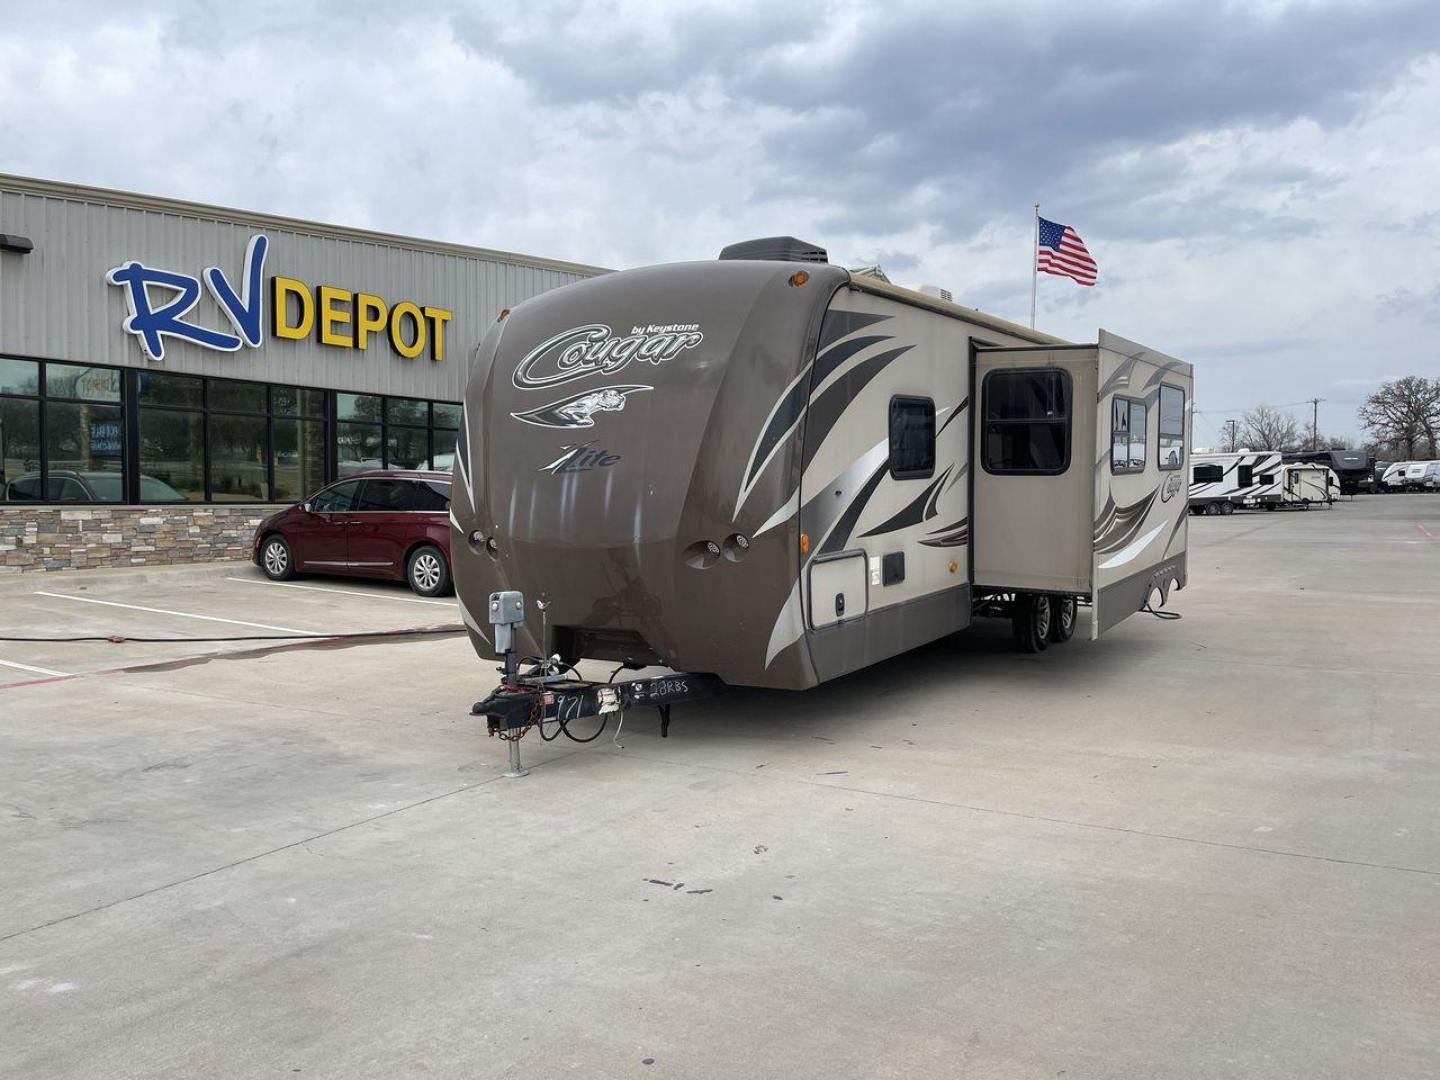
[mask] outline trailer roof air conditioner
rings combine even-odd
[[[719,254],[719,260],[751,260],[793,262],[828,262],[828,254],[825,249],[789,236],[782,236],[750,240],[728,245]]]

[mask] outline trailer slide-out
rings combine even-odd
[[[979,614],[1010,617],[1021,646],[1035,652],[1074,633],[1079,605],[1089,605],[1092,639],[1185,583],[1191,366],[1103,331],[1093,344],[1074,344],[828,264],[824,252],[785,238],[728,248],[717,261],[651,267],[605,275],[546,293],[502,314],[477,350],[456,448],[452,548],[456,588],[472,643],[482,658],[506,658],[503,685],[475,708],[501,733],[686,697],[727,685],[805,689],[963,629]],[[572,666],[586,657],[636,669],[657,665],[681,674],[601,686],[578,679]]]

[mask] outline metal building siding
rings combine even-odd
[[[404,242],[316,226],[316,233],[272,221],[208,216],[186,209],[128,205],[56,191],[7,190],[0,181],[0,231],[28,236],[36,246],[29,255],[0,254],[0,352],[21,356],[288,383],[355,392],[461,400],[472,352],[500,309],[547,290],[590,276],[586,269],[550,268],[449,251],[403,246]],[[262,345],[227,354],[167,336],[163,362],[146,360],[136,337],[121,328],[128,311],[123,289],[104,280],[108,270],[131,260],[198,278],[206,266],[218,266],[239,290],[246,246],[257,231],[270,239],[264,272],[265,310]],[[391,307],[403,301],[452,310],[443,363],[429,360],[429,349],[411,361],[394,352],[385,333],[373,335],[366,351],[319,344],[315,329],[305,342],[271,337],[270,279],[277,275],[302,280],[313,290],[322,284],[377,295]],[[185,320],[229,333],[233,329],[206,290]]]

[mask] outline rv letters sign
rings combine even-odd
[[[163,361],[167,337],[219,352],[236,352],[245,347],[260,348],[267,330],[272,338],[301,341],[313,335],[323,345],[366,352],[374,341],[384,340],[399,357],[413,359],[427,352],[433,362],[444,360],[446,325],[454,318],[451,310],[407,301],[392,304],[374,294],[327,285],[311,287],[299,279],[272,275],[266,288],[265,265],[270,241],[259,233],[247,245],[238,291],[219,267],[207,267],[199,278],[131,260],[106,272],[106,282],[124,289],[128,312],[122,328],[136,337],[146,357]],[[191,321],[190,315],[202,296],[202,281],[229,327],[220,331]],[[267,291],[270,319],[265,318]]]

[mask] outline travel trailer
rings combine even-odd
[[[1331,506],[1340,492],[1340,485],[1337,475],[1327,466],[1310,463],[1289,463],[1282,467],[1278,488],[1279,492],[1278,500],[1267,499],[1264,504],[1266,509],[1289,508],[1309,509],[1313,505]]]
[[[1385,468],[1379,480],[1379,490],[1384,493],[1392,493],[1402,489],[1404,475],[1406,468],[1412,463],[1407,461],[1392,462]]]
[[[1078,606],[1089,605],[1092,639],[1186,583],[1185,482],[1192,367],[1102,330],[1093,344],[1075,344],[829,264],[823,251],[783,238],[727,248],[719,260],[622,271],[554,290],[502,314],[475,355],[456,452],[452,511],[454,575],[465,624],[481,657],[507,659],[505,684],[476,708],[497,732],[641,703],[661,705],[721,684],[804,689],[966,628],[977,614],[1009,617],[1022,647],[1035,652],[1074,633]],[[683,674],[613,686],[583,683],[571,666],[585,657],[637,668],[658,664]],[[518,672],[519,655],[532,656],[530,675]]]
[[[1410,492],[1436,489],[1434,479],[1436,470],[1440,463],[1435,461],[1409,461],[1393,464],[1386,472],[1381,482],[1389,492]]]
[[[1279,451],[1258,451],[1242,450],[1234,453],[1197,454],[1192,457],[1188,503],[1191,513],[1213,515],[1233,513],[1237,508],[1260,505],[1267,501],[1279,501],[1278,481],[1283,457]]]
[[[1367,452],[1359,450],[1330,449],[1315,451],[1292,452],[1282,455],[1286,463],[1308,463],[1328,466],[1336,475],[1341,495],[1352,496],[1360,492],[1365,485],[1375,464],[1375,459]]]

